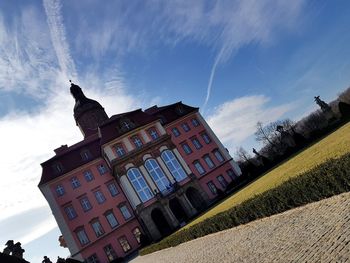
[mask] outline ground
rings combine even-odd
[[[199,262],[264,262],[268,263],[273,262],[350,262],[350,193],[345,193],[279,214],[207,236],[181,244],[176,247],[165,249],[148,255],[136,257],[131,263],[155,263],[160,262],[164,263]]]
[[[323,139],[309,147],[292,158],[285,162],[247,186],[210,210],[184,227],[187,228],[205,219],[230,208],[246,200],[251,198],[255,195],[266,191],[279,185],[288,179],[299,175],[304,172],[309,170],[317,165],[322,163],[331,158],[336,158],[341,156],[350,151],[350,122],[349,122]]]

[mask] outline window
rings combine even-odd
[[[119,237],[119,242],[124,252],[126,252],[130,250],[131,248],[131,247],[126,237],[124,236],[120,238]]]
[[[63,186],[61,185],[57,185],[56,188],[56,192],[57,196],[61,196],[65,194],[65,191]]]
[[[168,179],[164,174],[159,165],[155,159],[150,159],[145,162],[145,166],[147,170],[156,184],[158,188],[161,192],[166,190],[170,183]]]
[[[112,197],[117,195],[119,192],[117,188],[117,187],[113,181],[111,184],[110,182],[107,186],[108,189]]]
[[[206,144],[209,144],[211,142],[211,138],[209,137],[207,133],[202,133],[201,136],[203,140]]]
[[[218,194],[217,193],[217,189],[215,184],[211,181],[210,180],[207,184],[207,185],[209,189],[212,193],[214,195]]]
[[[72,205],[68,205],[70,206],[66,206],[64,209],[65,212],[68,218],[71,220],[77,217],[77,215]]]
[[[55,173],[59,173],[63,172],[63,167],[61,163],[55,163],[52,167],[55,172]]]
[[[230,169],[226,171],[227,175],[233,180],[236,180],[237,179],[236,175],[232,169]]]
[[[78,179],[76,178],[78,177],[74,177],[72,178],[71,179],[71,184],[73,189],[77,188],[81,185]]]
[[[153,197],[153,194],[147,184],[144,178],[138,168],[133,168],[129,170],[128,169],[127,176],[129,180],[133,186],[142,202],[145,202]]]
[[[126,153],[123,147],[123,145],[119,144],[115,146],[115,151],[118,157],[123,157]]]
[[[204,174],[206,172],[202,165],[201,164],[198,160],[194,161],[193,163],[196,169],[200,175]]]
[[[190,131],[190,128],[188,124],[186,123],[184,123],[181,125],[184,131],[186,132]]]
[[[139,243],[140,245],[141,241],[141,236],[142,234],[139,228],[137,227],[133,230],[133,234],[138,244]]]
[[[86,161],[90,159],[91,159],[91,155],[89,151],[88,150],[84,150],[80,153],[82,160]]]
[[[106,255],[109,261],[110,262],[118,258],[116,253],[111,245],[110,244],[106,246],[105,245],[104,250]]]
[[[133,136],[135,137],[132,137],[132,140],[136,148],[141,148],[143,144],[141,139],[137,136]]]
[[[96,190],[98,191],[94,192],[95,197],[98,203],[100,204],[104,203],[106,199],[102,192],[100,190]]]
[[[164,162],[171,173],[174,177],[177,182],[179,182],[186,178],[187,176],[184,170],[174,155],[172,151],[168,150],[162,152],[161,157]]]
[[[100,262],[96,254],[94,254],[90,256],[87,258],[87,263],[100,263]]]
[[[97,166],[97,168],[100,174],[101,175],[105,174],[107,171],[107,169],[104,164],[101,164]]]
[[[86,170],[88,171],[83,172],[83,174],[87,182],[89,182],[93,180],[94,178],[94,177],[91,171],[90,170]]]
[[[215,167],[215,165],[209,155],[206,155],[203,157],[208,167],[211,169]]]
[[[176,128],[172,128],[172,133],[173,133],[175,137],[177,137],[181,135],[180,131]]]
[[[129,130],[133,127],[132,126],[128,121],[123,121],[121,124],[122,129],[125,130]]]
[[[196,127],[200,125],[199,121],[198,120],[194,118],[194,119],[191,120],[192,123],[194,127]]]
[[[217,179],[224,190],[227,186],[228,184],[228,183],[225,178],[221,175],[220,175],[216,177],[218,178]]]
[[[131,212],[130,214],[128,207],[126,205],[123,205],[119,206],[119,208],[125,220],[126,220],[132,217]]]
[[[149,130],[149,134],[153,140],[155,140],[159,138],[159,133],[158,135],[157,131],[153,128]]]
[[[192,151],[190,147],[187,143],[183,143],[182,146],[182,147],[184,151],[187,155],[192,153]]]
[[[98,237],[104,234],[104,230],[103,230],[102,226],[98,220],[97,218],[95,221],[91,222],[91,225],[97,237]]]
[[[198,149],[202,148],[202,146],[198,139],[196,138],[192,138],[192,140],[191,138],[192,142],[196,149]]]
[[[90,242],[86,233],[84,229],[79,229],[81,230],[76,231],[76,234],[81,244],[81,245],[85,245],[89,243]]]
[[[119,224],[119,223],[116,218],[112,211],[110,211],[106,213],[105,216],[111,227],[112,228],[114,228],[118,226]]]
[[[92,208],[91,204],[88,199],[87,197],[84,197],[80,199],[80,202],[82,207],[84,211],[87,211],[91,209]]]
[[[214,150],[213,152],[216,158],[219,162],[223,162],[224,160],[224,158],[221,153],[218,149]]]

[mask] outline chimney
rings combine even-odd
[[[55,155],[58,155],[66,151],[68,148],[67,143],[66,145],[62,145],[58,148],[53,151],[57,154]]]

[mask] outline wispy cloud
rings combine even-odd
[[[80,5],[67,3],[68,7],[74,9],[78,28],[75,39],[75,48],[77,53],[93,54],[97,60],[102,59],[107,55],[116,57],[131,53],[142,53],[149,54],[151,48],[164,44],[170,46],[174,46],[188,42],[195,43],[211,48],[212,53],[208,55],[213,57],[213,64],[211,69],[204,103],[204,108],[209,101],[216,70],[219,65],[227,61],[242,47],[254,43],[261,45],[272,43],[278,37],[278,33],[294,29],[300,18],[305,0],[285,1],[278,0],[214,1],[199,0],[189,1],[168,1],[155,0],[151,1],[132,3],[126,6],[121,2],[114,3],[113,6],[101,6],[99,1],[88,1],[88,9],[95,9],[96,13],[87,13]]]
[[[66,34],[61,13],[61,4],[59,0],[43,0],[45,10],[50,33],[52,42],[59,64],[61,70],[65,76],[72,77],[76,78],[76,71],[75,67],[74,62],[70,54],[69,47],[66,38]]]
[[[260,121],[266,124],[279,119],[289,111],[293,109],[293,104],[285,104],[274,106],[267,105],[270,99],[263,95],[258,95],[254,96],[248,96],[235,99],[224,103],[215,109],[207,118],[209,124],[225,145],[232,151],[241,143],[255,133],[256,127],[256,123]]]

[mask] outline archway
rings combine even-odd
[[[176,218],[179,222],[181,224],[182,222],[186,222],[188,218],[183,208],[178,199],[178,198],[175,197],[169,201],[169,206],[172,212]]]
[[[151,213],[151,217],[161,235],[162,237],[171,233],[171,228],[168,223],[168,222],[162,212],[159,208],[155,208]]]
[[[188,199],[192,205],[198,212],[206,208],[206,204],[204,200],[198,190],[192,187],[189,187],[186,191],[186,195]]]

